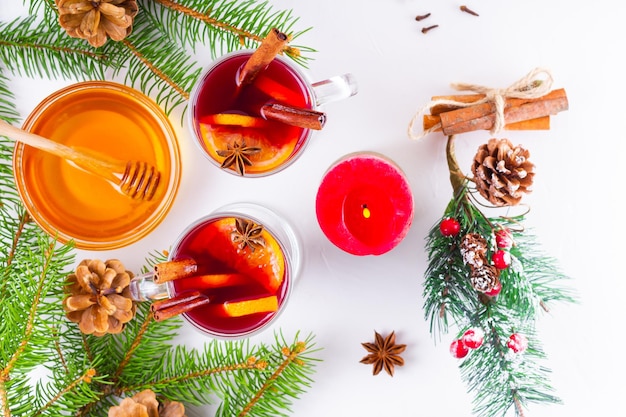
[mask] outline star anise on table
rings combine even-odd
[[[376,375],[384,369],[390,376],[394,376],[394,366],[400,366],[404,365],[404,359],[399,355],[406,350],[406,344],[395,344],[395,332],[393,332],[384,338],[377,332],[375,332],[375,343],[362,343],[362,346],[370,353],[361,360],[360,363],[369,364],[373,364],[373,375]]]
[[[232,167],[239,175],[243,176],[245,173],[246,166],[251,166],[252,162],[248,156],[261,152],[261,148],[257,147],[247,147],[245,141],[239,142],[236,141],[231,144],[229,143],[226,150],[217,150],[218,155],[225,158],[221,165],[221,168],[228,168]]]
[[[263,226],[255,224],[255,223],[249,220],[240,218],[236,218],[236,230],[232,232],[231,238],[234,243],[239,244],[239,249],[243,250],[248,246],[253,253],[257,249],[265,247],[265,240],[261,235],[263,230]]]

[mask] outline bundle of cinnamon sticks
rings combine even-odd
[[[430,109],[430,114],[423,115],[423,131],[440,131],[446,135],[453,135],[478,130],[491,130],[496,122],[496,105],[492,102],[484,102],[485,94],[467,94],[463,95],[439,96],[432,97],[433,105]],[[564,89],[556,89],[541,97],[528,99],[514,98],[505,98],[504,116],[505,130],[550,130],[550,116],[568,109],[568,100]],[[452,102],[463,103],[465,106],[450,104],[437,104],[437,102],[446,103]]]

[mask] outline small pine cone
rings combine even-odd
[[[156,394],[151,389],[147,389],[136,394],[130,398],[126,398],[117,406],[111,407],[108,412],[108,417],[186,417],[183,404],[176,402],[171,402],[159,403],[156,398]]]
[[[487,240],[477,233],[469,233],[464,236],[460,244],[460,250],[464,263],[470,266],[472,269],[479,268],[488,263],[486,255],[487,251]]]
[[[135,315],[136,307],[131,298],[129,285],[134,273],[125,270],[123,264],[117,260],[109,260],[105,262],[98,260],[83,260],[77,267],[75,273],[68,275],[66,290],[67,295],[63,301],[63,306],[70,321],[78,323],[81,331],[86,334],[92,334],[99,336],[109,333],[119,333],[123,330],[125,323],[129,322]]]
[[[470,281],[472,286],[476,291],[483,292],[487,292],[493,289],[499,281],[499,270],[492,265],[486,264],[480,267],[472,269],[470,276]]]
[[[105,44],[108,38],[119,41],[127,37],[131,32],[134,18],[138,12],[137,0],[55,0],[59,15],[59,23],[69,36],[87,40],[93,47],[99,47]]]
[[[534,170],[534,164],[528,161],[529,152],[521,147],[514,147],[508,139],[498,139],[492,138],[485,144],[479,147],[471,168],[474,176],[476,187],[480,194],[491,203],[497,206],[518,205],[524,193],[529,193],[533,182]]]

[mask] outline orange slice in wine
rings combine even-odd
[[[263,74],[260,73],[252,85],[270,97],[278,101],[286,103],[298,103],[302,101],[302,95],[300,92],[296,92],[290,89],[279,82]]]
[[[235,301],[229,301],[222,304],[209,304],[212,313],[218,315],[230,317],[239,317],[259,313],[266,313],[278,311],[278,300],[275,295],[262,297]]]
[[[259,147],[261,151],[248,156],[253,165],[246,167],[246,173],[261,173],[275,169],[287,161],[293,152],[296,141],[290,141],[278,144],[271,141],[261,132],[254,128],[247,128],[239,126],[219,126],[200,123],[200,128],[204,147],[211,158],[220,163],[224,161],[224,157],[218,155],[217,150],[227,150],[229,145],[232,147],[235,142],[241,144],[243,141],[247,147]],[[273,123],[269,122],[264,120],[265,123]]]
[[[259,283],[270,293],[275,293],[283,281],[285,272],[285,262],[283,252],[275,238],[264,229],[260,236],[265,242],[264,247],[258,247],[253,250],[249,247],[241,248],[239,243],[234,242],[232,237],[236,230],[236,218],[224,218],[216,221],[207,226],[205,246],[211,257],[218,259],[226,265],[239,273],[248,277]]]
[[[199,121],[200,123],[212,125],[219,125],[236,126],[254,128],[265,128],[270,126],[269,122],[261,117],[257,117],[240,114],[224,113],[220,113],[203,116]]]

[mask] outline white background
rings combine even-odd
[[[226,203],[243,200],[266,204],[282,212],[295,224],[303,240],[306,263],[286,311],[270,330],[252,340],[272,342],[274,331],[281,330],[289,340],[298,332],[314,334],[322,363],[317,366],[313,386],[294,405],[292,414],[299,417],[404,415],[411,416],[471,416],[472,398],[459,376],[458,363],[448,354],[449,339],[435,345],[423,316],[422,283],[427,264],[424,246],[426,233],[441,215],[451,195],[446,169],[443,135],[431,135],[418,143],[407,138],[407,124],[432,95],[451,94],[451,82],[467,82],[504,88],[537,66],[551,69],[557,88],[566,88],[571,108],[552,119],[552,129],[545,132],[505,132],[499,135],[529,149],[536,168],[534,191],[524,201],[532,207],[526,226],[533,228],[547,254],[556,257],[581,301],[576,305],[556,305],[537,324],[552,371],[551,381],[564,405],[530,406],[527,417],[624,416],[624,291],[622,243],[625,229],[620,196],[623,192],[625,125],[624,50],[626,5],[619,1],[584,2],[531,0],[512,2],[477,0],[466,4],[480,14],[478,18],[459,11],[460,2],[441,0],[318,0],[314,1],[270,0],[276,10],[291,9],[300,20],[296,28],[314,27],[296,42],[317,49],[309,71],[315,80],[351,71],[358,80],[360,93],[349,100],[327,105],[328,123],[296,163],[277,175],[261,179],[244,179],[219,171],[199,155],[177,113],[171,117],[177,129],[184,162],[182,183],[174,206],[162,225],[146,238],[126,248],[108,252],[78,252],[77,259],[118,257],[132,270],[138,270],[149,252],[166,248],[188,223]],[[408,175],[415,198],[415,220],[407,237],[396,249],[380,257],[356,257],[341,251],[327,241],[316,222],[314,202],[319,180],[329,165],[344,154],[361,150],[379,151],[398,163]],[[373,340],[374,329],[385,334],[395,329],[398,342],[407,344],[404,367],[398,368],[393,379],[383,373],[372,377],[371,368],[358,362],[366,353],[360,343]],[[34,80],[15,77],[10,81],[21,114],[25,117],[41,99],[71,81]],[[457,155],[462,169],[466,171],[478,146],[490,139],[488,131],[463,135],[457,139]],[[0,16],[3,21],[22,12],[20,0],[2,1]],[[186,327],[179,341],[200,348],[205,340]],[[434,24],[440,26],[424,36],[420,28]],[[431,17],[418,23],[414,16],[429,12]]]

